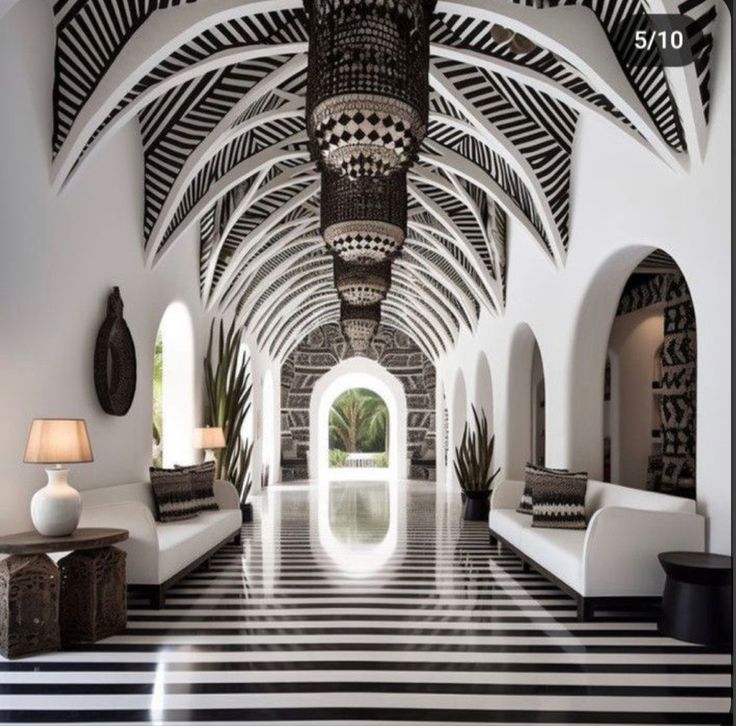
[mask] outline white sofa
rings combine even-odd
[[[176,522],[156,522],[151,484],[147,482],[132,483],[89,490],[81,492],[83,504],[80,527],[119,527],[129,530],[129,539],[117,546],[127,553],[127,579],[129,586],[144,591],[155,607],[163,606],[167,589],[183,576],[208,560],[215,551],[232,539],[239,540],[242,521],[238,494],[232,483],[217,480],[214,484],[214,494],[220,510],[203,512],[193,518]]]
[[[570,530],[532,527],[532,516],[515,512],[525,486],[523,481],[504,480],[495,487],[490,498],[489,527],[492,544],[498,540],[519,555],[526,567],[533,566],[577,600],[579,620],[586,620],[593,616],[596,608],[624,603],[633,598],[660,598],[664,583],[664,573],[656,557],[660,552],[676,550],[703,551],[705,543],[705,520],[696,512],[693,500],[592,480],[588,480],[585,503],[588,522],[586,530]]]

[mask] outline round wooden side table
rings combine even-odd
[[[660,633],[677,639],[718,648],[730,648],[732,637],[732,560],[729,556],[692,552],[665,552],[657,556],[667,576],[663,595],[659,628]]]
[[[58,649],[61,644],[93,642],[125,629],[127,618],[125,553],[112,545],[128,539],[128,530],[112,528],[79,528],[69,535],[61,537],[46,537],[34,531],[0,537],[0,554],[11,555],[0,562],[0,654],[10,658]],[[47,553],[72,551],[55,565]]]

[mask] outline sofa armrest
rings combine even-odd
[[[222,480],[215,480],[213,489],[215,499],[220,509],[240,509],[240,501],[238,492],[234,485],[228,481]]]
[[[128,529],[129,539],[115,546],[127,553],[126,565],[127,573],[127,582],[133,584],[159,584],[159,545],[155,520],[151,512],[143,503],[136,501],[123,501],[83,507],[79,526],[88,527],[114,527]]]
[[[491,494],[490,503],[490,509],[514,509],[518,506],[524,489],[525,483],[521,481],[505,479],[494,486]]]
[[[595,512],[588,525],[584,543],[582,583],[584,596],[658,596],[662,594],[665,576],[657,555],[663,551],[681,550],[703,552],[705,544],[705,522],[703,516],[691,513],[660,512],[619,507],[605,507]]]

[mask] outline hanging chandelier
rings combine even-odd
[[[304,0],[309,22],[309,59],[306,96],[307,129],[312,157],[324,169],[333,169],[354,178],[379,174],[390,174],[409,167],[414,160],[427,129],[429,89],[428,73],[429,55],[429,24],[436,0]]]
[[[380,321],[380,303],[368,306],[354,306],[342,301],[341,306],[341,326],[345,338],[355,353],[365,353],[378,329]]]
[[[332,171],[324,171],[322,175],[321,214],[322,236],[329,250],[346,261],[363,264],[378,262],[395,257],[399,252],[405,239],[407,219],[407,194],[406,173],[402,171],[395,174],[353,179]]]
[[[347,262],[338,257],[333,257],[334,280],[340,299],[349,304],[357,306],[363,306],[375,304],[384,299],[388,293],[391,282],[391,261],[387,260],[383,262],[365,265]]]

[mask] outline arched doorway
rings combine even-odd
[[[609,406],[617,411],[616,420],[608,432],[612,446],[606,447],[604,418],[604,474],[610,473],[612,481],[629,486],[654,490],[695,498],[696,389],[696,319],[689,288],[676,262],[662,250],[655,250],[639,262],[628,277],[618,300],[608,339],[608,358],[616,361],[616,385],[604,385],[604,414],[608,397]],[[610,448],[610,466],[606,466],[606,448]]]
[[[264,374],[262,390],[262,429],[261,452],[261,475],[260,480],[261,488],[265,488],[273,481],[276,441],[276,416],[275,391],[273,377],[270,369]]]
[[[195,425],[194,396],[194,341],[191,317],[185,304],[177,301],[169,305],[161,319],[154,346],[153,387],[153,432],[152,459],[155,466],[172,467],[177,464],[190,464],[194,461],[193,434]]]
[[[535,336],[528,324],[520,323],[512,335],[510,351],[507,399],[508,415],[508,427],[504,459],[508,478],[523,479],[525,466],[530,461],[544,466],[546,459],[546,394],[544,368],[541,352]]]
[[[345,478],[358,479],[396,477],[404,479],[407,475],[407,405],[403,387],[399,380],[377,363],[368,359],[355,357],[342,361],[321,377],[314,386],[310,402],[310,437],[309,470],[311,478]],[[330,467],[330,415],[334,402],[345,393],[355,389],[369,390],[385,403],[388,421],[387,458],[386,467]]]
[[[476,366],[474,404],[479,413],[483,411],[486,415],[491,433],[495,432],[494,417],[494,402],[492,378],[489,362],[485,352],[480,352]]]

